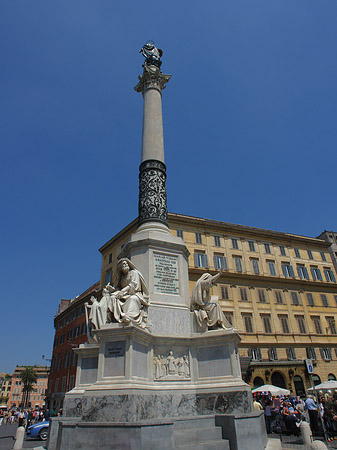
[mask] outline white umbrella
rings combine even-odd
[[[337,389],[337,381],[332,380],[321,383],[315,386],[315,388],[317,391],[326,390],[333,390]],[[312,393],[314,392],[313,388],[311,388],[307,389],[308,392]]]
[[[269,385],[263,385],[259,387],[252,390],[252,393],[261,392],[270,392],[272,396],[281,395],[289,395],[290,393],[290,391],[286,389],[278,387],[279,386]]]

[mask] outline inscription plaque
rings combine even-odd
[[[104,370],[103,377],[124,376],[125,374],[125,341],[115,341],[111,342],[107,342],[105,345],[104,360]]]
[[[159,293],[179,295],[178,263],[178,257],[159,253],[154,253],[154,291]]]

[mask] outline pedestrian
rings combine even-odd
[[[316,404],[313,399],[313,395],[308,395],[308,396],[305,402],[305,410],[307,410],[309,414],[309,416],[310,426],[313,433],[317,433],[318,431],[318,408]]]

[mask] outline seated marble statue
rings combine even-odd
[[[120,323],[127,323],[131,322],[142,327],[146,327],[147,317],[147,310],[149,303],[149,296],[147,287],[144,278],[131,261],[126,258],[122,258],[117,265],[117,274],[115,286],[115,291],[111,293],[111,299],[110,308],[113,318]]]
[[[88,318],[90,323],[96,330],[100,328],[107,323],[108,319],[108,312],[111,307],[111,294],[106,286],[103,290],[103,296],[99,302],[95,296],[91,296],[90,301],[91,305],[86,302],[86,307],[89,312],[89,316]]]
[[[231,329],[232,327],[225,317],[218,303],[210,302],[211,298],[210,290],[216,283],[217,279],[222,275],[222,269],[217,275],[213,276],[208,273],[204,273],[196,282],[192,291],[191,302],[191,309],[195,314],[197,322],[201,328],[205,328],[212,329],[220,327],[227,329]]]

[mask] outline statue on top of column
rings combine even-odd
[[[140,53],[142,53],[145,58],[145,62],[144,65],[151,66],[155,66],[160,69],[162,62],[160,59],[163,54],[163,51],[155,46],[153,41],[149,41],[141,48]]]

